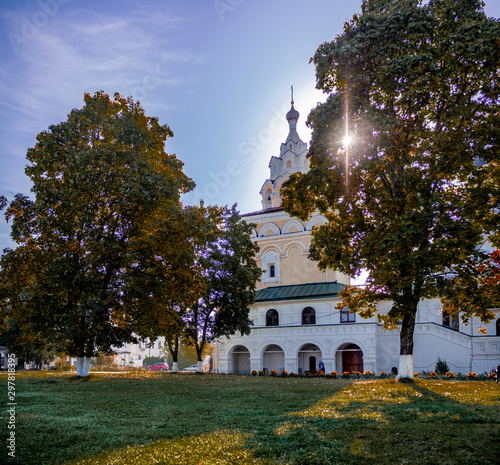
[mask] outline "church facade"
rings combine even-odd
[[[349,277],[333,270],[322,271],[308,257],[312,228],[327,221],[320,215],[313,216],[306,222],[290,216],[281,207],[280,188],[293,172],[303,172],[308,170],[307,147],[297,133],[298,112],[294,109],[292,100],[292,107],[286,116],[289,126],[288,138],[281,144],[279,156],[272,156],[269,163],[270,173],[261,190],[262,210],[242,215],[248,222],[256,225],[252,235],[259,248],[257,260],[262,270],[262,276],[250,314],[253,325],[250,335],[221,338],[215,343],[214,366],[217,372],[234,373],[247,373],[255,370],[302,373],[315,371],[324,366],[325,372],[350,372],[395,373],[399,364],[399,331],[384,330],[375,317],[366,320],[347,310],[335,309],[340,300],[338,294],[349,281]],[[500,363],[500,318],[486,325],[473,318],[467,326],[443,313],[438,299],[424,300],[419,304],[415,332],[414,371],[433,371],[438,358],[445,360],[454,373],[489,372]],[[390,309],[390,301],[379,304],[379,313]],[[486,327],[486,334],[478,334],[479,327]]]

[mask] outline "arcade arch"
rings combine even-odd
[[[231,352],[231,364],[232,368],[231,372],[235,373],[239,373],[250,372],[250,352],[246,347],[242,345],[237,345],[239,346],[235,346]]]
[[[299,373],[314,372],[318,370],[319,362],[322,357],[322,353],[318,346],[312,343],[307,343],[300,348],[298,352],[298,367]]]
[[[357,372],[364,373],[363,352],[359,346],[353,343],[346,343],[339,347],[336,353],[336,366],[341,368],[341,372],[347,372],[351,373],[353,372]]]
[[[271,370],[275,370],[279,374],[283,370],[285,366],[284,358],[284,353],[283,349],[279,346],[275,344],[270,344],[264,349],[262,358],[263,364],[263,370],[268,374]]]

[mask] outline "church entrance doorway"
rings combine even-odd
[[[342,347],[339,351],[341,355],[342,365],[342,372],[349,372],[347,373],[358,372],[363,373],[363,354],[360,348],[355,344],[347,344]]]
[[[245,347],[240,345],[236,346],[232,352],[232,366],[231,373],[239,373],[250,372],[250,355],[249,350]]]
[[[306,344],[299,350],[298,357],[298,367],[299,373],[311,372],[312,373],[318,371],[319,367],[319,362],[322,357],[321,351],[316,345],[312,344]]]

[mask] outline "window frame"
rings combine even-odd
[[[302,325],[315,325],[316,323],[316,312],[314,308],[310,306],[306,307],[302,310],[301,317]],[[308,310],[310,312],[306,313],[304,313]]]
[[[442,314],[442,325],[451,329],[455,331],[459,331],[460,327],[459,315],[453,315],[447,312],[448,311],[443,311]]]
[[[276,278],[276,266],[274,263],[270,263],[269,265],[268,263],[268,277],[271,278]]]
[[[279,312],[275,309],[273,308],[266,311],[266,327],[275,326],[279,326]]]
[[[356,314],[349,311],[349,309],[345,308],[340,311],[340,323],[344,324],[355,323],[356,321]]]

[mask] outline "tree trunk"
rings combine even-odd
[[[169,342],[167,342],[169,350],[172,356],[173,363],[172,370],[173,373],[178,373],[178,357],[179,343],[179,339],[176,335],[174,338],[174,345],[173,345]]]
[[[400,356],[399,369],[397,379],[413,379],[413,354],[414,340],[413,340],[416,317],[416,305],[415,308],[411,313],[406,313],[403,317],[400,334]]]
[[[203,349],[203,341],[201,345],[197,342],[196,341],[195,346],[197,357],[197,372],[201,373],[202,371],[202,367],[203,361],[202,357]]]
[[[90,372],[90,369],[91,357],[83,356],[85,357],[77,357],[76,363],[77,375],[77,376],[82,377],[88,376]]]

